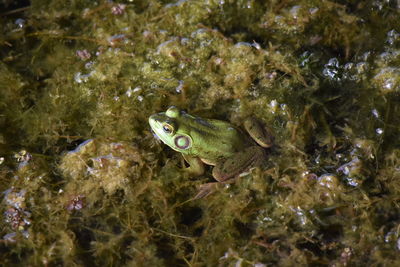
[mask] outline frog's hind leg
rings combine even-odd
[[[252,138],[255,142],[256,142],[261,146],[265,148],[270,148],[273,144],[273,139],[274,139],[270,129],[263,124],[258,120],[252,117],[250,117],[245,120],[243,124],[247,132]]]
[[[238,176],[242,173],[248,170],[253,167],[262,165],[264,162],[266,157],[264,149],[258,146],[252,146],[247,148],[243,151],[238,153],[232,157],[227,159],[223,162],[215,166],[212,173],[214,178],[219,182],[225,182]]]
[[[197,199],[203,198],[208,196],[217,190],[219,186],[224,184],[233,183],[237,176],[253,167],[262,165],[265,160],[265,153],[264,149],[258,146],[253,146],[248,148],[234,156],[215,166],[212,171],[213,177],[219,182],[213,182],[200,185],[199,191],[194,198]]]

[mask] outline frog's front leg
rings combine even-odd
[[[186,171],[195,176],[199,176],[203,174],[205,171],[204,163],[202,162],[200,158],[190,156],[183,154],[182,155],[185,160],[190,166],[184,169]]]
[[[205,165],[204,160],[201,159],[197,157],[193,157],[183,154],[182,155],[185,160],[190,166],[185,169],[185,171],[187,171],[193,175],[198,176],[202,175],[205,171]],[[210,182],[212,183],[208,183],[200,185],[199,190],[194,199],[200,199],[206,197],[215,191],[219,183],[220,182]]]

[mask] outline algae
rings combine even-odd
[[[400,123],[400,7],[398,1],[258,1],[254,0],[196,1],[131,0],[127,1],[44,1],[16,2],[4,0],[0,2],[0,143],[0,190],[2,194],[0,229],[0,261],[3,266],[251,266],[291,266],[295,265],[338,266],[354,265],[399,266]],[[178,154],[157,142],[150,131],[147,121],[149,115],[163,110],[173,104],[199,116],[227,120],[239,126],[246,116],[255,115],[270,127],[275,137],[275,144],[270,150],[266,167],[255,169],[204,199],[192,200],[199,185],[212,180],[210,170],[203,177],[190,177],[180,170],[184,163]]]

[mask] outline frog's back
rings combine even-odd
[[[190,154],[213,161],[222,158],[227,158],[240,151],[244,148],[247,140],[246,136],[238,129],[228,122],[218,120],[195,117],[194,119],[196,125],[201,125],[201,127],[191,127],[187,130],[193,141],[193,148]]]

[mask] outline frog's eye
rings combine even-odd
[[[166,112],[166,116],[170,118],[178,118],[180,114],[180,109],[174,106],[171,106]]]
[[[174,133],[173,132],[174,129],[172,125],[166,123],[166,124],[163,125],[163,131],[168,134]]]

